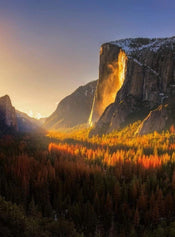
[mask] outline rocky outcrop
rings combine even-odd
[[[153,133],[151,132],[157,131],[159,132],[163,130],[168,129],[173,125],[175,124],[175,96],[173,95],[166,99],[166,103],[159,106],[154,110],[151,111],[142,122],[137,131],[136,130],[136,134],[143,135],[149,133]]]
[[[8,95],[4,95],[6,96],[0,97],[0,131],[3,132],[9,129],[16,130],[17,130],[17,122],[15,108],[12,106],[10,98]]]
[[[137,132],[135,133],[141,135],[142,135],[156,131],[160,132],[161,131],[166,127],[169,116],[168,117],[168,113],[167,106],[169,105],[160,105],[158,108],[150,112],[149,114],[143,121],[139,127]]]
[[[61,128],[68,128],[73,127],[80,124],[87,123],[91,109],[95,91],[96,87],[97,81],[93,81],[84,86],[81,86],[75,91],[70,95],[64,98],[58,105],[56,110],[51,116],[47,118],[43,126],[44,128],[49,129],[55,130]]]
[[[100,56],[100,68],[104,69],[99,71],[99,77],[100,79],[98,83],[96,94],[100,93],[100,84],[105,84],[108,88],[108,83],[110,83],[111,73],[107,69],[109,64],[116,63],[120,59],[119,54],[122,52],[125,56],[124,76],[119,74],[113,77],[118,81],[123,81],[122,85],[120,85],[120,89],[116,91],[115,99],[103,112],[100,117],[100,113],[96,116],[98,109],[98,103],[94,102],[95,111],[92,112],[92,118],[95,118],[93,122],[97,122],[94,128],[91,132],[90,135],[105,133],[119,128],[128,123],[137,119],[143,119],[149,112],[165,102],[167,98],[171,98],[175,93],[175,37],[170,38],[154,39],[141,38],[120,40],[102,45],[102,50],[100,51],[106,55]],[[148,132],[149,128],[143,131]],[[121,80],[120,76],[124,77]],[[155,114],[153,113],[151,117]],[[155,116],[154,120],[156,120]]]

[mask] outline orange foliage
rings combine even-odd
[[[110,166],[114,166],[118,163],[123,164],[128,162],[131,163],[142,165],[145,169],[159,167],[163,164],[167,163],[170,159],[172,157],[166,153],[160,156],[156,155],[145,155],[137,156],[137,152],[132,149],[126,150],[116,150],[115,152],[111,153],[110,153],[108,148],[102,148],[98,147],[95,149],[89,149],[85,146],[76,144],[77,145],[71,145],[66,143],[62,144],[62,143],[57,144],[53,143],[50,143],[48,148],[49,152],[53,151],[57,151],[61,152],[62,155],[67,156],[67,155],[75,157],[81,157],[90,161],[100,160],[104,165]]]
[[[88,138],[89,129],[75,130],[67,133],[53,132],[48,134],[48,136],[56,138],[61,142],[57,144],[55,143],[50,143],[48,148],[49,152],[54,151],[59,151],[65,155],[68,155],[76,157],[80,157],[86,160],[95,162],[100,161],[104,165],[111,166],[115,166],[116,164],[132,166],[132,164],[141,166],[146,169],[153,168],[157,168],[162,166],[170,161],[175,161],[175,151],[174,134],[168,131],[161,134],[155,132],[151,134],[142,136],[136,136],[135,133],[136,129],[141,122],[136,122],[120,131],[116,131],[101,137],[95,136],[91,138]],[[73,140],[72,144],[68,144],[65,140],[69,138]]]

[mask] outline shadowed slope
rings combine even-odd
[[[81,86],[70,95],[64,98],[58,105],[56,110],[51,116],[47,118],[43,126],[47,129],[53,129],[66,128],[73,127],[80,124],[85,123],[87,123],[92,105],[94,94],[96,87],[97,81],[94,81],[89,83],[84,86]]]

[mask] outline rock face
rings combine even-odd
[[[100,54],[100,55],[99,78],[95,95],[91,112],[89,119],[89,123],[92,124],[99,119],[99,118],[104,111],[107,106],[115,101],[115,98],[117,93],[121,87],[123,83],[124,79],[126,62],[127,58],[125,53],[119,48],[109,44],[106,44],[101,47]]]
[[[3,134],[11,133],[16,132],[44,132],[43,128],[41,128],[43,122],[30,117],[26,114],[17,110],[12,106],[10,98],[8,95],[4,95],[6,96],[0,97],[0,135]]]
[[[156,131],[160,132],[161,131],[164,129],[168,129],[173,125],[175,124],[175,96],[173,95],[171,96],[164,101],[167,103],[162,104],[157,108],[156,109],[151,111],[145,119],[144,119],[136,132],[136,134],[138,134],[142,135]]]
[[[0,131],[3,132],[4,132],[9,129],[16,130],[17,130],[17,122],[15,108],[12,106],[11,101],[8,95],[4,95],[6,96],[0,97]]]
[[[164,104],[167,98],[171,98],[175,93],[175,37],[170,38],[152,39],[144,38],[128,39],[116,41],[104,44],[101,49],[99,78],[96,94],[97,96],[100,92],[100,84],[107,87],[111,80],[111,72],[108,68],[109,64],[120,64],[120,55],[122,52],[124,60],[123,61],[124,64],[122,73],[114,75],[113,80],[119,81],[118,84],[122,83],[116,90],[115,98],[103,112],[101,116],[101,112],[97,114],[99,101],[95,99],[91,117],[93,122],[97,122],[94,128],[89,135],[102,134],[119,128],[128,123],[137,119],[143,119],[152,110],[156,109],[159,105]],[[159,118],[153,114],[158,112],[154,112],[150,117],[155,116],[153,120],[155,121]],[[153,129],[144,128],[144,133],[146,133]],[[111,96],[110,92],[107,96]],[[163,130],[163,125],[160,126]]]
[[[56,110],[51,116],[47,118],[43,126],[43,127],[47,129],[51,129],[55,130],[61,128],[69,128],[83,123],[87,123],[92,106],[92,104],[96,87],[97,81],[93,81],[84,86],[79,87],[79,88],[70,95],[64,98],[58,105]]]
[[[138,129],[137,133],[141,135],[147,134],[148,132],[151,133],[155,131],[157,131],[159,132],[165,128],[169,117],[168,114],[167,105],[163,106],[164,105],[160,105],[158,108],[150,112],[148,116],[144,119],[142,123]]]

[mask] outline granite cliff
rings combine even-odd
[[[12,106],[10,98],[8,95],[4,95],[6,96],[0,97],[0,132],[4,132],[12,130],[15,131],[17,130],[17,125],[16,112],[14,107]]]
[[[151,39],[145,38],[125,39],[106,43],[101,46],[100,55],[99,78],[89,121],[91,124],[95,124],[90,133],[90,136],[110,132],[115,129],[118,129],[127,124],[138,119],[143,120],[142,126],[138,130],[140,134],[150,133],[153,130],[161,130],[167,127],[171,120],[169,117],[173,114],[163,109],[164,105],[169,103],[171,100],[171,107],[174,102],[173,97],[175,93],[175,37],[169,38],[155,38]],[[158,111],[162,113],[162,123],[159,123],[160,116],[154,116]],[[153,128],[149,128],[152,126],[148,126],[150,122],[157,125]],[[153,119],[145,119],[147,116]],[[149,113],[154,110],[155,111],[150,114]],[[163,107],[159,108],[161,104]],[[144,123],[148,125],[145,127]]]
[[[14,133],[19,132],[43,132],[45,131],[41,128],[42,124],[40,121],[30,117],[26,114],[17,110],[13,107],[9,96],[7,95],[0,97],[0,134]]]

